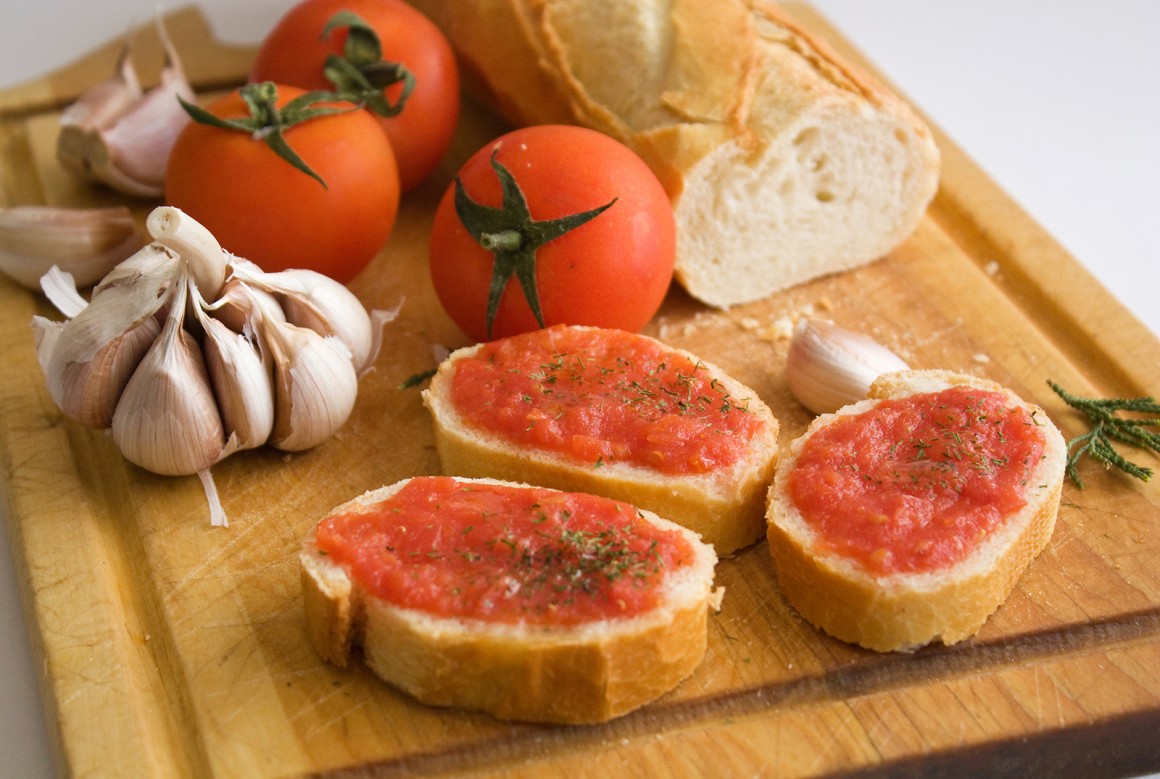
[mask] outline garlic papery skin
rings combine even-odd
[[[212,315],[232,330],[241,333],[252,327],[256,318],[261,317],[278,322],[286,322],[285,317],[276,299],[269,293],[253,287],[235,277],[227,280],[223,286],[217,300],[207,306]]]
[[[786,375],[791,392],[805,407],[818,414],[831,413],[846,405],[866,398],[871,383],[880,375],[887,372],[907,369],[908,365],[894,353],[869,337],[822,320],[802,319],[795,326],[786,361]]]
[[[154,473],[165,475],[192,475],[209,468],[219,459],[225,442],[224,430],[201,352],[195,339],[182,328],[185,311],[185,287],[183,283],[166,319],[165,325],[122,392],[111,423],[112,438],[126,459]]]
[[[98,208],[68,208],[45,206],[19,206],[0,209],[0,271],[28,289],[38,290],[41,278],[53,265],[70,274],[79,286],[87,287],[99,281],[118,263],[126,259],[144,245],[130,210],[124,207]]]
[[[287,323],[264,321],[261,327],[274,362],[275,420],[269,443],[283,451],[301,451],[318,445],[335,433],[349,418],[357,396],[358,380],[349,349],[338,338],[323,336],[312,330]]]

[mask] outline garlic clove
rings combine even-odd
[[[111,424],[113,440],[126,459],[154,473],[165,475],[191,475],[205,470],[218,461],[225,442],[225,435],[201,351],[195,339],[182,328],[185,309],[185,291],[183,283],[165,321],[165,325],[121,393]]]
[[[65,108],[60,117],[61,128],[77,128],[82,131],[109,126],[143,95],[138,75],[133,64],[129,47],[127,43],[120,52],[113,72],[107,78],[84,91],[74,103]],[[58,155],[67,168],[83,164],[82,160],[68,148],[62,149],[58,144]]]
[[[274,420],[273,382],[270,368],[264,360],[256,343],[246,336],[233,331],[221,322],[207,315],[200,304],[194,308],[204,332],[203,354],[227,439],[227,451],[221,453],[222,458],[236,451],[253,448],[264,444],[272,432]]]
[[[373,348],[376,342],[372,318],[358,298],[346,286],[323,274],[307,269],[292,269],[278,272],[251,274],[246,277],[251,284],[274,294],[278,301],[287,321],[300,327],[308,328],[324,336],[335,336],[344,342],[350,351],[356,372],[361,372],[374,358]]]
[[[0,271],[27,288],[37,290],[41,277],[54,265],[71,274],[79,286],[89,286],[100,280],[118,263],[129,257],[144,245],[131,213],[127,207],[95,208],[68,208],[44,206],[18,206],[0,210]]]
[[[90,303],[63,325],[46,360],[45,378],[49,392],[65,415],[88,427],[106,428],[110,425],[118,396],[161,329],[155,315],[165,306],[172,294],[173,279],[165,270],[175,268],[176,257],[162,247],[150,244],[109,274],[120,281],[111,283],[108,276],[95,288]]]
[[[150,317],[137,324],[119,332],[90,355],[80,358],[74,357],[75,351],[68,348],[72,341],[66,325],[57,339],[56,346],[49,360],[46,381],[50,394],[65,415],[85,426],[100,429],[109,427],[118,400],[128,380],[160,332],[156,319]]]
[[[815,413],[831,413],[845,405],[865,399],[871,383],[881,374],[891,371],[908,369],[908,365],[895,354],[871,338],[822,320],[804,319],[796,324],[787,356],[786,375],[791,392],[802,404]]]
[[[125,98],[105,81],[85,93],[75,104],[64,112],[57,147],[57,155],[63,165],[89,179],[101,182],[124,194],[147,197],[161,196],[164,191],[164,177],[170,152],[178,134],[191,119],[176,97],[192,102],[195,98],[173,46],[159,19],[158,28],[166,57],[166,62],[159,84],[118,109],[116,105]],[[85,110],[80,104],[96,106],[93,110]]]
[[[260,325],[274,362],[275,420],[269,443],[283,451],[300,451],[314,447],[333,435],[349,418],[357,396],[358,380],[349,349],[337,338],[323,336],[310,329],[265,319]]]

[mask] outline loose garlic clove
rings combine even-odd
[[[133,65],[129,47],[127,43],[121,50],[113,72],[104,80],[84,91],[77,100],[62,112],[60,122],[63,127],[74,127],[83,130],[96,130],[112,123],[143,95],[138,75]],[[61,161],[71,167],[78,159],[67,150]]]
[[[154,473],[165,475],[191,475],[204,471],[218,461],[225,442],[224,431],[201,351],[195,339],[182,328],[185,309],[185,292],[183,283],[163,328],[122,392],[111,425],[113,440],[126,459]]]
[[[880,375],[887,372],[908,369],[907,364],[895,354],[869,337],[821,320],[803,319],[796,324],[787,356],[786,375],[791,392],[805,406],[815,413],[831,413],[845,405],[865,399],[871,383]]]
[[[323,336],[310,329],[273,321],[263,321],[261,325],[274,362],[275,420],[269,444],[284,451],[301,451],[318,445],[335,433],[349,418],[357,396],[358,380],[349,349],[337,338]]]
[[[100,208],[64,208],[44,206],[18,206],[0,210],[0,270],[26,288],[37,290],[42,276],[54,265],[71,274],[78,286],[89,286],[100,280],[118,263],[126,259],[142,247],[143,243],[129,209],[124,207]]]
[[[85,177],[103,183],[124,194],[155,198],[164,194],[164,178],[170,152],[178,134],[191,119],[177,97],[190,102],[196,100],[176,53],[159,20],[158,28],[166,56],[166,64],[159,83],[126,106],[119,104],[124,98],[103,82],[84,94],[78,102],[96,106],[90,111],[67,109],[62,115],[61,133],[58,137],[57,155],[62,164]]]

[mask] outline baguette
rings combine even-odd
[[[945,371],[902,371],[883,375],[871,387],[868,399],[817,418],[782,458],[770,495],[767,536],[779,584],[788,602],[808,621],[836,638],[879,651],[910,651],[938,640],[947,646],[974,635],[1009,595],[1018,579],[1051,538],[1059,505],[1066,455],[1064,439],[1044,413],[994,382]],[[838,536],[825,534],[814,506],[804,511],[790,481],[812,441],[833,425],[855,419],[867,430],[869,417],[889,401],[911,398],[932,404],[937,393],[956,386],[1001,397],[1003,412],[976,415],[974,420],[994,423],[1013,409],[1026,411],[1030,419],[1022,429],[1033,429],[1042,435],[1042,456],[1027,465],[988,453],[974,458],[976,433],[949,422],[944,436],[924,438],[919,448],[909,448],[911,442],[883,437],[877,446],[893,470],[890,476],[862,467],[854,478],[869,484],[879,477],[889,486],[868,487],[861,498],[843,497]],[[927,564],[875,565],[889,554],[899,560],[931,545],[915,535],[868,555],[851,551],[857,529],[876,515],[857,511],[861,500],[869,504],[893,491],[923,505],[914,513],[876,516],[897,537],[908,533],[905,519],[949,495],[947,485],[975,473],[994,473],[1005,468],[1016,476],[1025,472],[1024,486],[1013,487],[1026,503],[994,506],[1001,519],[980,538],[975,534],[962,536],[960,552]],[[927,526],[939,529],[934,545],[953,543],[948,510],[935,509]],[[888,483],[897,474],[922,488],[909,490]],[[835,459],[831,473],[836,478],[844,461],[848,468],[852,461]],[[932,415],[945,413],[940,406],[929,406]],[[865,450],[876,445],[863,441],[857,448]],[[935,471],[945,483],[928,480]]]
[[[422,396],[433,417],[436,445],[443,474],[524,481],[569,491],[587,492],[625,501],[650,510],[697,532],[722,558],[756,542],[764,535],[766,494],[776,465],[778,420],[752,390],[691,353],[670,347],[647,336],[580,326],[561,326],[454,351],[441,365]],[[520,398],[513,432],[470,420],[454,401],[453,387],[464,366],[487,364],[493,382],[504,376],[527,353],[532,366],[564,359],[558,372],[524,390],[511,391]],[[708,427],[716,417],[734,414],[747,432],[678,433],[672,460],[703,458],[710,445],[728,437],[739,447],[734,460],[683,472],[662,471],[652,439],[643,459],[615,453],[627,444],[627,429],[607,410],[630,406],[649,416],[650,429],[660,430],[686,419]],[[669,371],[649,375],[643,364],[639,373],[622,374],[618,368],[581,386],[567,374],[573,364],[585,364],[593,371],[606,364],[632,363],[638,349],[657,350],[650,365],[668,364]],[[557,416],[566,409],[569,415],[585,416],[600,432],[552,437]],[[682,401],[687,391],[680,366],[703,383],[691,411]],[[590,438],[585,455],[559,448],[558,443]],[[628,397],[619,395],[620,385],[627,385]],[[636,405],[637,397],[658,403]],[[562,394],[578,386],[573,396]]]
[[[673,202],[677,226],[676,278],[694,298],[718,308],[743,303],[820,276],[850,269],[886,255],[916,228],[936,190],[941,157],[928,128],[902,100],[796,25],[780,8],[765,0],[676,0],[667,4],[632,0],[410,0],[442,28],[458,53],[468,90],[515,125],[578,124],[609,134],[633,149],[657,175]]]
[[[568,555],[568,538],[584,536],[584,515],[595,504],[617,505],[638,523],[632,532],[676,539],[683,552],[651,579],[629,567],[622,577],[630,591],[642,581],[655,592],[655,603],[624,615],[584,616],[570,622],[547,622],[536,614],[564,612],[568,598],[593,601],[617,597],[602,580],[613,581],[613,569],[597,569],[585,578],[572,569],[564,583],[543,587],[551,599],[540,612],[514,619],[479,613],[484,599],[448,614],[378,595],[369,580],[405,568],[407,560],[422,558],[419,569],[431,565],[437,548],[422,540],[372,563],[373,576],[362,575],[336,551],[320,549],[321,530],[331,521],[366,527],[378,506],[401,495],[404,488],[441,506],[417,515],[421,523],[449,522],[448,505],[459,497],[474,501],[486,489],[551,506],[571,498],[552,491],[499,481],[417,477],[367,493],[333,510],[306,537],[300,557],[307,627],[311,641],[324,660],[346,667],[355,644],[361,646],[364,661],[376,675],[426,704],[482,711],[501,719],[559,723],[595,723],[625,714],[671,690],[700,664],[706,648],[708,607],[718,607],[723,592],[712,587],[716,558],[712,549],[690,532],[655,515],[593,496],[573,516],[557,514],[535,525],[535,532],[522,537],[519,555],[502,544],[479,544],[458,554],[486,557],[498,546],[507,583],[497,600],[516,600],[538,584],[532,574],[550,575],[552,562]],[[577,559],[579,567],[614,546],[607,534],[596,537]],[[513,510],[491,518],[493,531],[500,534],[520,521]],[[433,590],[441,602],[458,598],[452,587]],[[527,560],[540,560],[541,566],[521,577]],[[454,531],[456,538],[476,532],[469,528]],[[422,532],[412,521],[408,537]],[[614,561],[635,559],[620,551]],[[651,565],[652,555],[638,557]]]

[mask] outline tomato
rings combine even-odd
[[[251,134],[190,121],[177,137],[169,158],[165,188],[165,201],[191,215],[213,233],[226,251],[252,261],[269,272],[294,267],[316,270],[346,284],[371,261],[386,243],[395,222],[400,196],[396,163],[391,147],[373,116],[344,104],[345,112],[309,119],[284,130],[283,139],[326,184],[291,165]],[[249,117],[249,110],[238,89],[206,107],[207,112],[222,118]],[[276,104],[281,107],[304,92],[295,87],[278,86]]]
[[[658,179],[635,153],[609,136],[580,127],[545,125],[516,129],[481,149],[468,160],[442,198],[435,215],[429,245],[430,269],[435,290],[448,315],[469,336],[479,342],[557,324],[577,324],[638,331],[656,314],[671,284],[675,255],[675,224],[671,204]],[[456,189],[483,208],[499,209],[504,202],[503,187],[492,159],[510,174],[524,197],[532,222],[542,223],[608,206],[586,222],[541,245],[534,253],[534,280],[542,321],[538,320],[518,272],[504,267],[504,253],[488,251],[469,230],[457,211]],[[493,278],[505,283],[489,327],[489,292],[493,290]]]
[[[323,30],[339,11],[350,11],[366,22],[379,38],[383,61],[399,62],[412,72],[416,82],[399,115],[379,118],[392,143],[398,162],[403,191],[411,190],[433,171],[451,144],[460,111],[459,76],[452,48],[442,33],[427,17],[401,0],[305,0],[292,7],[263,40],[250,74],[251,80],[290,84],[312,90],[333,90],[322,69],[328,55],[341,54],[348,34],[346,27],[337,26],[323,36]],[[387,88],[387,98],[393,102],[402,90],[401,83]]]

